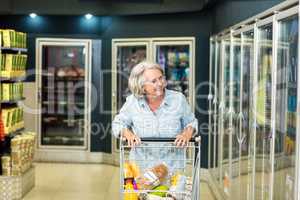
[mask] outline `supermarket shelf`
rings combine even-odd
[[[58,101],[43,101],[42,103],[45,105],[77,105],[84,106],[84,102],[73,102],[71,103],[67,101],[60,101],[62,102]]]
[[[177,81],[167,80],[167,83],[170,85],[182,85],[180,84],[188,85],[189,82],[187,81]]]
[[[6,105],[14,104],[18,103],[20,101],[24,101],[25,99],[25,97],[24,97],[20,99],[11,100],[7,101],[0,101],[1,104],[8,104]]]
[[[18,135],[23,131],[25,130],[24,126],[23,128],[21,128],[15,131],[9,133],[5,135],[5,137],[12,138]]]
[[[48,93],[61,94],[72,94],[76,95],[83,94],[81,95],[85,94],[85,91],[75,90],[77,91],[70,91],[68,90],[73,88],[69,88],[65,87],[64,90],[57,88],[49,88],[45,87],[45,90],[44,88],[43,93],[48,94]]]
[[[18,82],[26,80],[26,77],[24,76],[20,77],[14,77],[12,78],[0,77],[0,82],[9,82],[7,83],[14,82]]]
[[[59,118],[47,121],[48,120],[44,120],[48,118],[43,118],[43,123],[49,125],[59,125],[57,124],[61,125],[72,123],[77,124],[83,122],[84,119],[75,119],[73,120],[69,119],[65,120],[67,119],[59,119]]]
[[[85,79],[85,77],[80,77],[82,76],[78,77],[66,77],[68,76],[62,77],[51,75],[43,75],[43,77],[48,78],[52,78],[56,81],[84,81]]]
[[[77,117],[81,117],[85,115],[84,113],[80,114],[81,113],[71,113],[73,114],[67,113],[44,113],[43,116],[50,117],[60,117],[60,118],[64,117],[68,117],[72,116]]]
[[[3,51],[14,52],[25,53],[29,50],[26,48],[17,48],[5,47],[1,47],[0,50]]]

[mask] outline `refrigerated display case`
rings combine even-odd
[[[38,67],[37,75],[38,91],[38,105],[39,113],[38,120],[39,142],[39,148],[76,149],[87,150],[88,146],[88,138],[90,119],[90,79],[91,57],[91,40],[73,39],[64,39],[38,38],[36,43],[37,47]]]
[[[241,33],[236,34],[232,36],[232,41],[233,57],[232,63],[233,67],[232,71],[233,71],[231,86],[232,84],[232,110],[233,108],[232,121],[232,160],[231,167],[232,165],[231,181],[232,183],[231,188],[232,198],[238,198],[241,196],[242,188],[241,172],[242,146],[244,137],[241,131],[242,116],[241,107],[241,90],[242,86],[241,81],[242,76],[241,75],[241,56]]]
[[[209,145],[218,145],[211,147],[214,151],[210,154],[211,163],[219,163],[210,167],[214,170],[208,170],[212,173],[214,181],[219,182],[219,191],[225,199],[273,200],[300,199],[300,193],[298,189],[300,184],[300,160],[299,131],[300,119],[298,115],[300,107],[298,97],[300,89],[298,79],[299,73],[298,52],[299,36],[299,1],[288,1],[223,31],[219,35],[212,36],[214,53],[211,50],[211,66],[215,68],[210,70],[210,84],[219,84],[219,108],[214,110],[214,114],[210,113],[209,120],[211,129],[210,134],[217,134],[221,139],[215,144],[213,135],[209,137]],[[222,65],[215,64],[219,58],[216,54],[217,50],[216,45],[220,40],[222,45],[221,57]],[[218,129],[214,124],[213,114],[218,117]],[[221,77],[217,79],[211,77],[217,75],[216,71],[220,71]],[[211,87],[209,95],[215,96]],[[212,100],[209,108],[213,107]],[[227,129],[230,134],[226,137]],[[229,93],[227,87],[229,83]],[[230,115],[228,120],[228,111]],[[230,40],[228,45],[228,37]]]
[[[221,64],[220,60],[221,50],[221,43],[215,38],[211,38],[210,43],[210,52],[211,56],[210,59],[210,74],[209,79],[210,77],[209,92],[208,98],[209,104],[209,141],[209,150],[208,154],[212,156],[209,157],[209,169],[211,173],[215,179],[219,180],[218,159],[217,160],[218,154],[218,137],[219,139],[218,133],[219,123],[218,119],[219,109],[219,104],[220,90],[218,83],[219,83],[220,73],[219,65]]]
[[[130,93],[128,86],[128,80],[132,67],[140,62],[145,60],[158,63],[164,69],[167,82],[167,88],[170,89],[182,92],[187,98],[192,108],[194,109],[194,92],[189,92],[194,90],[194,68],[195,62],[194,58],[195,46],[195,39],[192,37],[177,37],[175,38],[149,38],[113,39],[112,42],[112,113],[112,120],[115,115],[120,109],[125,102],[126,98]],[[119,147],[119,143],[118,139],[112,138],[112,144],[116,158],[118,158]]]
[[[240,125],[240,132],[241,136],[240,147],[240,161],[239,170],[240,172],[239,177],[240,179],[239,198],[242,198],[251,194],[252,174],[253,167],[252,156],[252,145],[253,137],[251,125],[254,123],[252,111],[253,107],[253,97],[252,93],[253,89],[253,71],[254,62],[253,64],[254,56],[254,34],[253,27],[250,27],[242,32],[242,38],[241,61],[242,65],[241,70],[241,100],[240,104],[241,108]]]
[[[231,48],[230,43],[231,39],[229,35],[224,38],[222,45],[222,52],[224,56],[222,59],[222,87],[221,106],[223,107],[222,118],[222,126],[221,141],[221,145],[223,148],[222,154],[220,154],[221,158],[222,158],[221,163],[222,172],[221,173],[222,186],[225,193],[229,195],[230,185],[230,175],[231,171],[230,166],[230,143],[232,118],[232,108],[230,103],[231,93],[231,72],[230,67],[231,69],[230,63],[231,57],[230,59],[231,52],[230,54]]]
[[[273,185],[274,189],[274,199],[279,200],[281,199],[292,200],[295,189],[295,169],[296,165],[295,161],[296,151],[296,135],[297,95],[297,89],[298,75],[297,77],[298,65],[298,16],[295,14],[287,18],[279,19],[278,30],[278,36],[277,40],[278,44],[277,57],[277,69],[276,100],[276,122],[281,122],[276,124],[275,141],[274,148],[276,159],[274,165],[274,181]]]

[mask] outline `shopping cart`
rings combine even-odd
[[[126,142],[120,142],[120,199],[123,200],[200,200],[200,150],[201,138],[197,137],[191,140],[186,147],[176,147],[174,144],[175,138],[141,138],[141,144],[132,148],[128,146]]]

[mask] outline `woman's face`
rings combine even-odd
[[[166,86],[165,78],[164,77],[160,70],[156,69],[146,69],[143,74],[145,82],[144,83],[144,89],[147,96],[158,97],[163,95],[164,94],[164,90]]]

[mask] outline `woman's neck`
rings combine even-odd
[[[156,97],[152,96],[147,96],[146,98],[148,103],[153,104],[158,103],[162,101],[164,96],[162,95],[160,96],[154,96]]]

